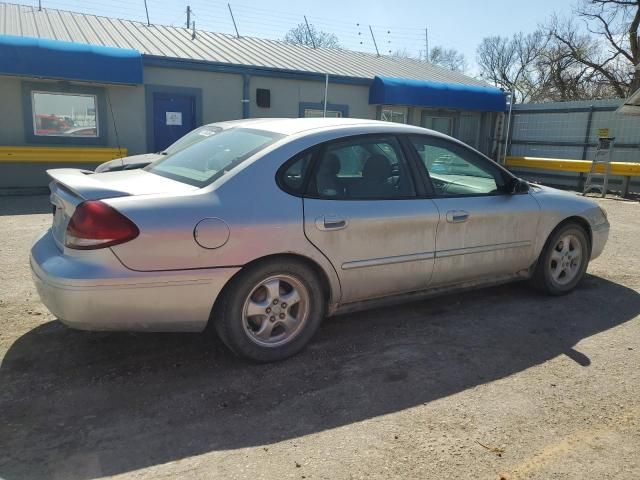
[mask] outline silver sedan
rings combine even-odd
[[[330,119],[266,119],[216,124],[201,131],[203,139],[168,154],[143,169],[90,174],[74,169],[49,170],[54,225],[33,244],[31,255],[33,277],[42,301],[61,321],[72,327],[91,330],[200,331],[211,325],[233,352],[257,361],[275,361],[299,352],[310,340],[325,316],[425,297],[439,293],[523,279],[554,296],[572,291],[584,276],[589,261],[602,253],[610,229],[605,212],[592,200],[520,180],[488,158],[449,136],[417,127],[366,120]]]

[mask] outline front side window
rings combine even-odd
[[[267,131],[239,128],[232,128],[217,133],[168,155],[145,168],[149,172],[199,187],[204,187],[231,170],[244,161],[267,147],[284,136],[283,135]]]
[[[36,137],[72,137],[95,138],[100,136],[97,111],[97,100],[95,95],[57,92],[32,91],[31,96],[33,132]]]
[[[334,142],[327,145],[318,161],[310,186],[312,193],[320,198],[333,199],[386,199],[405,198],[416,196],[409,169],[397,139],[393,137],[377,137],[360,137],[356,139]]]
[[[458,196],[489,195],[502,193],[505,182],[498,168],[489,161],[476,153],[460,145],[434,137],[420,136],[422,137],[411,137],[410,141],[415,148],[431,180],[435,193],[440,196]]]

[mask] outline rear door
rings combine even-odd
[[[438,221],[438,212],[432,200],[419,197],[415,181],[417,170],[409,164],[397,138],[389,135],[366,135],[334,141],[320,147],[304,199],[304,227],[307,238],[331,261],[339,276],[342,290],[341,303],[345,303],[393,294],[424,289],[428,284],[433,270],[436,228]]]
[[[434,192],[434,201],[440,213],[440,221],[437,232],[435,265],[432,286],[459,283],[465,281],[514,273],[527,268],[535,261],[534,244],[540,213],[539,205],[529,193],[511,194],[506,193],[504,172],[492,162],[476,152],[455,142],[431,136],[409,136],[409,143],[414,147],[426,178],[432,185]]]

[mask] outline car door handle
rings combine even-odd
[[[318,229],[323,231],[338,230],[346,228],[347,224],[347,220],[331,215],[326,216],[318,217],[315,222]]]
[[[447,222],[452,223],[459,223],[466,222],[469,217],[469,212],[462,210],[449,210],[446,215]]]

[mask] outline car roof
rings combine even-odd
[[[237,120],[209,124],[213,126],[219,126],[224,128],[239,127],[254,128],[290,136],[311,130],[325,129],[342,129],[350,127],[359,128],[370,126],[379,128],[384,127],[392,131],[412,133],[425,133],[427,132],[438,135],[438,133],[420,127],[409,125],[375,120],[351,118],[337,118],[268,118]]]

